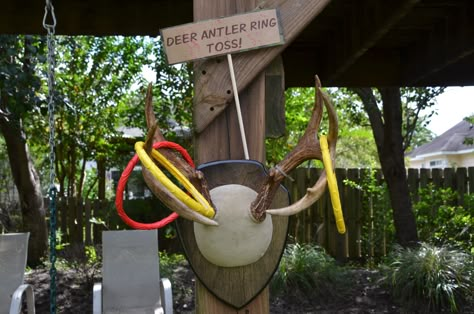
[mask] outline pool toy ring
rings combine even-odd
[[[320,143],[325,171],[327,177],[328,187],[333,208],[337,229],[340,234],[344,234],[346,231],[340,199],[337,183],[333,168],[329,151],[328,146],[327,136],[321,134],[320,139]]]
[[[202,195],[189,181],[180,171],[161,154],[156,149],[152,150],[151,155],[179,181],[187,191],[190,194],[187,194],[172,182],[153,161],[144,149],[145,142],[137,142],[135,145],[135,149],[143,165],[154,177],[157,180],[179,200],[185,204],[188,207],[198,213],[208,218],[213,218],[215,214],[214,210],[208,202]]]
[[[135,229],[148,230],[162,228],[180,216],[174,212],[168,216],[161,220],[153,223],[144,223],[138,222],[130,218],[125,212],[123,205],[123,194],[127,182],[134,168],[138,162],[139,158],[138,154],[135,154],[129,162],[127,166],[124,170],[119,180],[116,195],[115,203],[118,214],[127,225]],[[195,168],[194,162],[185,149],[176,143],[165,141],[153,143],[153,149],[164,148],[169,148],[178,151],[184,159],[191,167]]]

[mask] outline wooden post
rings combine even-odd
[[[196,159],[199,164],[215,160],[244,159],[243,150],[235,107],[233,103],[204,130],[196,136]],[[242,109],[243,120],[245,125],[250,159],[264,161],[265,155],[264,145],[265,129],[265,82],[263,74],[259,74],[246,90],[239,95]],[[197,282],[196,287],[196,313],[269,313],[269,298],[268,287],[263,290],[251,303],[238,311],[222,302],[209,292],[201,283]],[[209,19],[253,10],[257,4],[256,0],[221,1],[217,0],[194,0],[194,21]],[[196,77],[203,75],[213,75],[201,69],[199,73],[195,73]],[[225,57],[216,58],[216,62],[226,62]],[[202,88],[196,84],[195,89]]]

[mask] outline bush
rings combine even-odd
[[[325,253],[323,249],[317,246],[313,246],[306,244],[289,244],[285,250],[282,259],[276,272],[270,284],[272,295],[291,294],[301,294],[305,297],[322,299],[335,298],[342,298],[348,287],[347,282],[347,273],[344,268],[337,266],[335,260]]]
[[[182,266],[186,261],[184,255],[180,254],[170,254],[165,251],[161,251],[159,252],[160,264],[160,277],[170,279],[172,282],[174,278],[173,279],[174,272],[178,266]]]
[[[456,249],[445,247],[438,247],[428,244],[422,244],[417,248],[397,248],[390,257],[385,269],[386,273],[385,281],[390,287],[394,298],[404,307],[411,311],[429,312],[445,310],[457,312],[465,301],[472,297],[474,285],[474,278],[473,256]]]
[[[449,188],[436,188],[432,183],[426,187],[419,190],[419,201],[414,204],[414,210],[416,217],[420,240],[438,245],[450,244],[465,250],[469,251],[474,255],[474,215],[472,214],[474,209],[474,194],[463,194],[464,206],[455,205],[459,197],[458,193]]]

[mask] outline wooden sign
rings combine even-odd
[[[239,52],[258,48],[283,44],[284,41],[276,9],[270,9],[244,14],[194,23],[186,24],[161,30],[161,34],[167,58],[169,64],[174,64],[202,58]]]

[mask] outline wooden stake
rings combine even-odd
[[[245,159],[248,160],[249,158],[248,148],[244,125],[241,111],[241,107],[239,97],[236,80],[233,65],[232,58],[231,54],[228,54],[227,57],[231,79],[233,91],[234,93],[234,101],[236,106],[237,116],[239,124],[239,129],[240,131],[242,144],[244,152]]]

